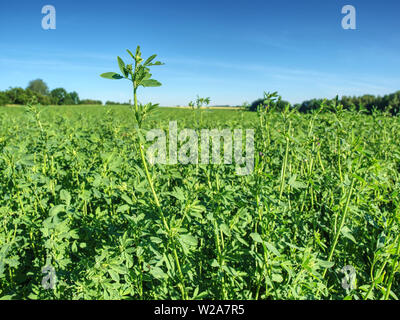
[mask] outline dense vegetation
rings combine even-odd
[[[25,105],[33,99],[42,105],[76,105],[80,104],[85,105],[101,105],[103,101],[90,99],[80,99],[78,93],[74,92],[69,93],[63,88],[57,88],[50,91],[44,81],[39,78],[30,82],[26,89],[18,87],[9,89],[4,91],[0,91],[0,106],[11,104]],[[333,107],[339,104],[343,105],[346,110],[365,111],[369,113],[376,111],[385,112],[389,114],[396,115],[400,112],[400,91],[397,92],[383,96],[365,95],[358,97],[352,97],[344,96],[339,99],[339,97],[332,99],[311,99],[298,104],[291,105],[291,107],[298,109],[300,113],[309,113],[318,109],[322,102]],[[264,103],[264,98],[260,98],[245,106],[248,111],[256,111],[259,105]],[[283,110],[286,106],[291,104],[284,100],[276,101],[276,109]],[[130,105],[132,101],[124,102],[106,101],[104,105]]]
[[[376,111],[385,112],[385,113],[397,115],[400,111],[400,91],[396,91],[398,92],[382,96],[364,95],[360,97],[352,97],[344,96],[341,98],[336,97],[335,99],[327,100],[328,105],[329,104],[335,105],[339,104],[343,105],[345,109],[359,111],[366,111],[369,113]],[[300,112],[310,112],[319,108],[320,104],[324,101],[321,99],[313,99],[303,102],[302,104],[296,105]]]
[[[7,104],[25,105],[32,101],[36,101],[42,105],[75,105],[82,104],[86,105],[91,104],[97,105],[102,104],[102,101],[97,100],[85,99],[81,100],[77,92],[73,91],[68,93],[64,88],[56,88],[50,91],[44,81],[40,79],[30,81],[26,89],[19,87],[10,88],[4,91],[0,91],[0,106],[9,105]]]
[[[319,109],[321,104],[323,103],[334,108],[341,103],[346,110],[361,111],[371,113],[375,111],[383,112],[394,115],[400,114],[400,91],[395,92],[395,93],[382,96],[366,95],[358,97],[352,97],[344,96],[339,99],[339,97],[332,99],[313,99],[305,101],[300,104],[295,104],[291,107],[295,108],[302,113],[309,113]],[[256,100],[246,108],[251,111],[256,111],[259,105],[264,103],[264,99],[262,98]],[[288,101],[280,100],[275,103],[277,110],[283,110],[287,104],[291,105]],[[326,108],[325,111],[329,111],[330,108]]]
[[[400,118],[345,110],[337,104],[332,112],[301,114],[296,110],[283,109],[279,112],[267,108],[254,112],[223,110],[160,109],[144,122],[144,128],[168,128],[168,121],[177,120],[179,128],[256,128],[255,168],[253,174],[242,177],[235,175],[235,165],[157,165],[150,168],[156,192],[165,216],[165,222],[161,219],[143,168],[135,126],[129,107],[20,107],[0,109],[0,297],[7,298],[58,299],[176,299],[184,298],[233,299],[397,299],[400,293],[399,277],[400,221],[400,148]],[[43,277],[42,268],[49,264],[55,267],[58,281],[54,290],[45,290],[41,284]],[[354,289],[343,290],[341,269],[348,265],[355,267],[357,283]],[[266,97],[268,106],[275,103]]]

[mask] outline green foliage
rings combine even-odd
[[[4,92],[0,91],[0,106],[5,106],[6,104],[10,104],[11,102],[8,95]]]
[[[0,297],[17,299],[180,299],[184,296],[190,299],[394,299],[399,298],[400,154],[398,143],[400,136],[400,119],[377,113],[372,116],[337,108],[335,113],[300,114],[297,110],[287,109],[280,113],[264,108],[257,112],[214,110],[204,113],[203,128],[256,128],[255,167],[252,175],[237,177],[234,165],[188,165],[154,166],[148,168],[168,229],[165,226],[146,176],[139,148],[139,140],[130,108],[123,107],[80,107],[70,108],[32,107],[25,113],[22,108],[0,108],[0,289]],[[170,120],[178,120],[179,129],[196,127],[191,110],[160,108],[143,121],[143,130],[154,128],[167,129]],[[54,266],[58,278],[55,290],[43,290],[41,268],[48,263]],[[356,269],[356,288],[343,290],[341,268],[350,264]],[[267,94],[267,99],[276,101],[277,97]]]
[[[102,102],[98,100],[86,100],[80,101],[78,93],[74,91],[69,93],[63,88],[57,88],[49,92],[46,84],[41,79],[37,79],[30,82],[26,90],[20,87],[10,88],[4,92],[0,91],[0,107],[9,104],[27,105],[29,102],[34,100],[42,105],[66,105],[89,104],[102,104]]]
[[[202,107],[207,106],[210,104],[210,97],[203,98],[198,95],[197,96],[195,101],[191,101],[190,100],[189,105],[193,111],[194,111],[196,107],[196,113],[193,113],[194,121],[195,122],[197,127],[202,126],[203,118],[203,113],[201,109]]]
[[[77,92],[74,91],[68,94],[68,98],[66,102],[66,104],[71,105],[69,104],[74,105],[80,104],[80,101],[79,96]]]
[[[252,112],[259,110],[259,108],[272,108],[276,110],[276,111],[280,111],[284,110],[286,106],[292,106],[289,102],[282,100],[282,98],[275,93],[274,92],[274,97],[278,98],[273,100],[268,100],[268,94],[264,92],[264,98],[258,99],[253,102],[249,105],[246,104],[245,106],[248,111],[254,111]]]
[[[196,107],[198,109],[202,108],[203,106],[207,106],[209,105],[211,100],[210,99],[209,97],[205,98],[199,97],[198,94],[195,101],[191,101],[190,100],[189,105],[193,110]]]
[[[53,99],[54,102],[55,100],[55,104],[59,105],[66,104],[67,101],[68,103],[68,95],[67,91],[63,88],[55,88],[57,89],[53,89],[50,93],[50,95]]]
[[[41,79],[37,79],[29,82],[27,89],[29,89],[34,92],[40,95],[45,96],[49,94],[49,89],[46,83]]]
[[[83,99],[82,101],[81,99],[79,104],[84,105],[102,105],[102,101],[98,100],[88,99]]]
[[[157,87],[162,85],[157,80],[151,79],[150,66],[162,65],[164,64],[158,61],[154,62],[153,61],[157,55],[151,55],[145,62],[141,55],[140,46],[138,46],[134,56],[130,50],[127,51],[134,61],[134,64],[125,65],[124,61],[119,57],[117,57],[118,65],[122,75],[114,72],[109,72],[101,74],[101,77],[112,80],[127,79],[132,82],[134,93],[139,86],[148,87]]]
[[[335,105],[339,104],[343,105],[344,109],[367,113],[371,114],[376,111],[385,112],[388,114],[395,115],[399,114],[400,110],[400,91],[382,97],[371,95],[364,95],[360,97],[353,97],[343,96],[342,98],[336,97],[333,99],[315,99],[307,100],[299,104],[292,105],[293,107],[304,113],[311,113],[320,109],[323,103],[326,107],[323,112],[329,112],[335,109]],[[258,99],[246,107],[247,110],[256,112],[259,106],[266,106],[265,97],[264,98]],[[275,102],[274,109],[281,111],[291,103],[280,99]]]
[[[370,114],[376,111],[385,112],[392,115],[397,115],[400,111],[400,91],[383,96],[365,95],[358,97],[352,97],[344,96],[340,99],[337,97],[334,99],[329,100],[325,99],[315,99],[304,101],[302,104],[296,105],[300,112],[311,112],[318,109],[322,103],[324,103],[334,108],[335,104],[340,103],[347,110],[352,110],[360,112],[366,112]],[[326,111],[330,110],[328,107]]]
[[[133,63],[126,65],[124,61],[119,56],[117,57],[118,65],[122,75],[114,72],[109,72],[99,75],[104,78],[113,80],[126,79],[131,81],[133,89],[134,107],[133,112],[138,128],[140,129],[145,118],[158,107],[158,104],[147,103],[146,105],[138,104],[137,97],[137,91],[140,86],[147,87],[156,87],[161,86],[161,83],[154,79],[151,79],[152,75],[150,72],[150,67],[153,66],[164,65],[159,61],[153,62],[157,55],[155,54],[144,60],[141,56],[140,46],[138,45],[134,56],[128,48],[127,51],[133,60]],[[138,130],[138,134],[141,135],[140,130]],[[143,166],[147,166],[144,162]]]
[[[106,100],[105,105],[123,105],[130,106],[131,104],[130,102],[120,103],[121,102],[107,101]]]

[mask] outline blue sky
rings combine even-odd
[[[164,84],[159,88],[142,88],[138,98],[142,102],[150,101],[164,105],[185,105],[197,95],[211,97],[212,103],[237,105],[260,98],[264,91],[278,91],[284,99],[294,103],[311,98],[328,97],[339,95],[385,94],[400,90],[400,34],[400,1],[340,0],[213,0],[192,1],[162,0],[142,1],[60,0],[14,0],[0,2],[0,91],[15,86],[26,87],[30,79],[43,78],[50,88],[63,87],[70,91],[77,91],[81,97],[124,102],[131,98],[130,83],[125,80],[113,81],[100,78],[99,73],[118,70],[116,55],[128,60],[126,49],[134,50],[139,43],[145,57],[155,53],[166,65],[153,68],[153,77]],[[348,3],[357,9],[357,30],[345,30],[341,28],[342,7]],[[56,8],[56,30],[42,30],[42,7],[49,4]]]

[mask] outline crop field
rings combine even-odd
[[[144,168],[132,111],[124,106],[0,107],[0,297],[4,299],[318,299],[398,299],[400,292],[399,276],[400,230],[400,122],[398,117],[388,117],[377,113],[370,115],[342,110],[326,113],[301,114],[297,112],[249,112],[242,110],[196,110],[160,107],[143,122],[143,130],[154,128],[168,129],[168,121],[177,121],[178,128],[249,128],[255,130],[255,164],[252,174],[240,176],[235,173],[235,166],[222,164],[155,165]],[[46,266],[53,268],[56,276],[48,289]]]

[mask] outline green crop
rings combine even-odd
[[[150,165],[144,155],[149,144],[143,137],[146,130],[157,128],[168,130],[170,121],[177,121],[179,128],[198,128],[198,123],[191,109],[145,107],[137,102],[137,89],[144,84],[156,84],[149,72],[152,61],[142,59],[138,48],[131,67],[118,59],[122,75],[107,73],[106,78],[131,80],[134,98],[134,106],[73,106],[45,107],[32,104],[25,107],[0,108],[0,298],[6,299],[399,299],[400,245],[400,118],[386,116],[376,111],[372,115],[346,110],[338,103],[323,102],[312,114],[302,114],[288,107],[277,110],[280,99],[277,93],[267,93],[257,112],[238,110],[211,110],[203,114],[201,128],[255,128],[255,164],[253,173],[246,176],[236,176],[234,164]],[[46,265],[54,267],[57,277],[53,290],[41,285]],[[342,287],[346,265],[355,269],[355,286]]]
[[[125,64],[123,60],[118,56],[117,59],[120,70],[123,75],[113,72],[109,72],[101,74],[101,77],[114,80],[125,79],[131,81],[133,89],[134,107],[134,113],[137,123],[140,127],[145,117],[158,106],[151,103],[145,104],[147,105],[138,104],[137,97],[137,91],[140,86],[147,87],[156,87],[161,86],[160,82],[154,79],[151,79],[150,67],[155,66],[164,65],[159,61],[153,62],[157,55],[151,55],[148,59],[144,60],[141,56],[140,46],[138,46],[134,56],[131,51],[127,49],[127,51],[134,61],[134,64]]]
[[[144,150],[144,139],[141,131],[141,127],[144,119],[150,112],[154,111],[157,106],[150,103],[144,106],[137,104],[137,90],[139,86],[148,87],[156,87],[162,85],[157,80],[151,79],[151,76],[149,66],[162,65],[162,63],[158,61],[152,63],[156,56],[155,54],[151,56],[142,64],[144,60],[141,57],[140,47],[138,45],[135,56],[128,50],[127,50],[135,62],[134,68],[130,65],[125,66],[125,64],[120,57],[117,58],[120,69],[124,77],[132,82],[134,98],[134,113],[137,124],[136,131],[140,139],[139,139],[137,144],[146,178],[152,193],[154,202],[156,206],[159,217],[162,223],[161,225],[168,239],[168,244],[170,245],[175,264],[178,271],[179,281],[178,285],[181,291],[181,298],[186,299],[188,298],[185,286],[185,279],[181,269],[181,266],[177,251],[178,239],[175,235],[176,231],[174,229],[174,221],[167,221],[167,219],[163,212],[160,201],[154,186],[153,178],[149,170]],[[110,79],[122,79],[121,75],[110,72],[101,75],[102,77]]]
[[[193,113],[194,119],[196,119],[196,115],[198,118],[200,114],[200,120],[198,121],[198,125],[202,125],[203,118],[203,114],[201,108],[204,106],[208,106],[210,103],[210,97],[202,98],[197,95],[196,100],[194,101],[190,101],[188,105],[190,106],[193,111],[195,111],[195,107],[197,109],[197,113]]]
[[[205,98],[202,98],[197,95],[197,97],[195,101],[191,101],[190,100],[189,105],[194,111],[194,109],[196,106],[198,110],[199,109],[204,106],[208,106],[209,105],[211,100],[210,99],[209,97]]]

